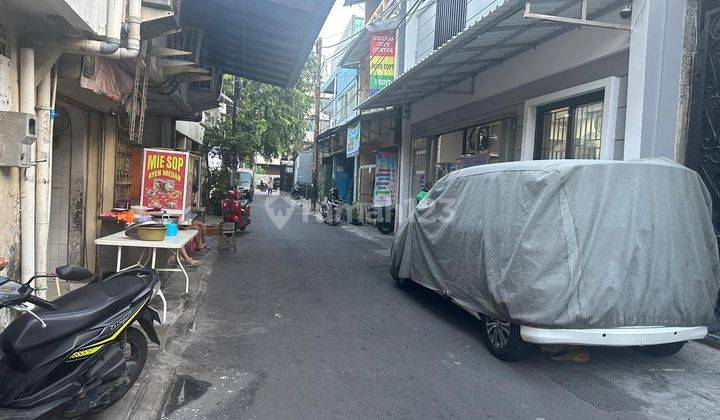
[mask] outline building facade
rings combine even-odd
[[[651,2],[615,0],[527,2],[523,0],[471,0],[459,2],[448,0],[425,0],[408,13],[404,36],[404,58],[406,70],[394,82],[359,106],[361,110],[391,107],[403,110],[400,170],[398,222],[404,220],[414,206],[416,192],[453,170],[474,165],[516,160],[539,159],[633,159],[655,155],[677,160],[676,152],[684,35],[685,1],[660,0]]]
[[[396,46],[395,30],[400,22],[400,1],[365,1],[364,25],[358,27],[358,18],[353,19],[345,33],[343,47],[333,54],[337,67],[329,81],[346,86],[346,90],[336,89],[331,102],[331,127],[320,135],[321,151],[320,185],[321,191],[327,194],[330,187],[334,187],[345,203],[354,205],[361,220],[372,207],[393,207],[396,193],[393,182],[389,182],[394,176],[398,155],[400,120],[394,110],[359,111],[356,106],[395,78]],[[352,95],[350,101],[344,98],[348,93]]]
[[[201,121],[212,116],[203,112],[218,107],[222,74],[227,73],[284,87],[293,86],[331,6],[331,1],[299,0],[297,4],[272,7],[254,2],[231,4],[217,0],[72,0],[11,0],[0,3],[0,124],[5,125],[0,132],[0,192],[6,198],[0,205],[3,227],[0,231],[0,255],[8,258],[10,263],[2,274],[23,281],[36,274],[44,274],[65,263],[85,266],[99,272],[105,265],[94,240],[113,226],[102,214],[107,210],[139,203],[143,149],[150,147],[191,151],[193,191],[199,192],[202,167],[205,163]],[[241,29],[259,19],[284,29],[263,35]],[[237,56],[257,57],[249,62],[238,63]],[[4,130],[8,123],[15,123],[13,131]],[[196,192],[193,206],[201,206]],[[45,284],[36,283],[42,293]]]

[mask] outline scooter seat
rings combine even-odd
[[[13,321],[0,335],[0,347],[5,353],[20,354],[79,332],[110,317],[121,310],[143,291],[147,284],[146,280],[133,274],[115,276],[102,282],[87,285],[70,292],[52,301],[57,305],[57,310],[49,310],[37,307],[34,311],[48,326],[44,329],[39,321],[29,314],[23,314]]]

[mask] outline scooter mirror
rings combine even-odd
[[[70,265],[67,265],[56,268],[56,273],[58,277],[64,280],[71,281],[82,281],[90,279],[93,275],[90,271],[84,268]]]

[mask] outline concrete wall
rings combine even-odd
[[[640,8],[641,1],[636,0],[633,17],[634,24],[630,44],[630,54],[627,109],[629,117],[624,136],[626,140],[624,150],[625,157],[630,159],[659,156],[675,160],[678,120],[678,110],[683,53],[685,1],[675,0],[650,0],[645,7]]]
[[[21,170],[17,168],[1,167],[0,172],[0,198],[0,217],[3,227],[0,231],[0,255],[9,259],[9,266],[0,274],[12,277],[19,277],[20,271],[20,229],[19,225],[20,209],[20,182]],[[18,44],[17,33],[14,27],[10,24],[9,17],[0,15],[0,24],[4,25],[7,31],[8,56],[0,56],[0,111],[19,111],[18,82]],[[0,326],[4,320],[4,315],[0,313]]]
[[[498,5],[502,2],[495,0],[467,0],[466,19],[466,27],[471,25],[492,11]]]
[[[107,1],[89,0],[50,0],[50,3],[58,13],[74,27],[81,30],[87,30],[101,36],[106,35]]]
[[[429,118],[445,110],[451,109],[502,93],[509,90],[582,65],[596,62],[605,57],[612,56],[629,48],[629,34],[625,31],[583,27],[569,32],[510,59],[503,63],[475,76],[475,94],[452,94],[442,93],[429,96],[412,105],[411,119],[413,123]],[[586,48],[590,44],[594,48]]]
[[[175,126],[176,130],[190,139],[198,143],[202,144],[204,135],[204,128],[199,122],[189,121],[176,121]]]
[[[421,61],[433,52],[434,44],[434,36],[436,9],[436,1],[426,1],[419,7],[417,12],[416,35],[414,46],[416,51],[414,61],[407,61],[408,65],[411,66]]]

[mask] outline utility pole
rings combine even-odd
[[[396,61],[396,78],[400,76],[405,70],[405,65],[404,61],[405,49],[406,23],[406,19],[404,18],[407,12],[407,0],[400,0],[400,8],[399,15],[401,18],[401,24],[400,24],[397,36]]]
[[[232,134],[234,138],[237,134],[237,127],[238,105],[240,94],[241,84],[238,76],[233,76],[233,92],[232,121]],[[230,170],[229,179],[231,185],[234,185],[235,177],[238,168],[239,162],[235,161],[234,156],[232,159],[234,167]]]
[[[319,155],[318,140],[320,133],[320,109],[321,89],[322,67],[322,39],[318,38],[316,45],[316,53],[318,64],[316,74],[315,99],[315,120],[314,141],[313,154],[312,177],[312,182],[313,190],[311,202],[311,211],[316,211],[319,189],[318,183]]]

